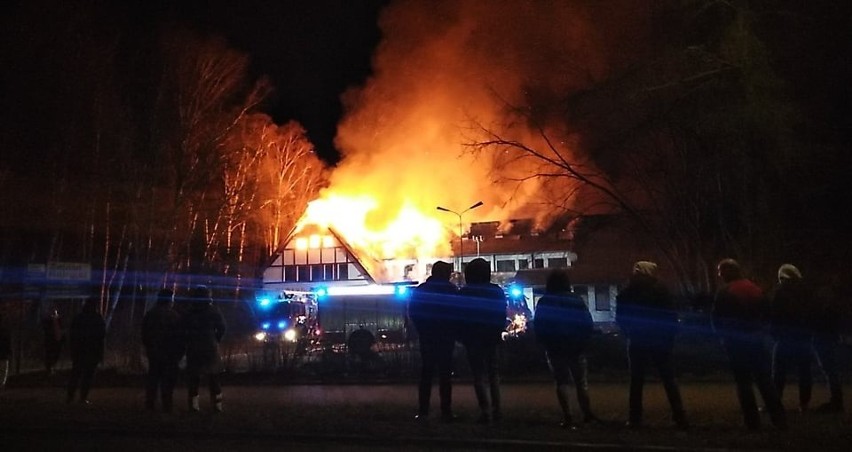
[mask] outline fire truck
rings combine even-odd
[[[326,350],[345,351],[353,332],[365,330],[373,337],[377,348],[395,348],[404,345],[407,336],[406,313],[407,298],[411,284],[401,284],[374,284],[359,286],[319,286],[310,291],[284,290],[278,293],[262,293],[256,297],[258,328],[255,339],[265,343],[296,343],[297,355],[318,348]]]

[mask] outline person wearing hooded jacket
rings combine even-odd
[[[712,316],[713,328],[720,337],[728,357],[732,373],[736,384],[737,394],[746,427],[752,430],[760,429],[760,416],[755,397],[753,386],[757,387],[769,412],[772,423],[779,429],[787,430],[786,414],[781,400],[771,380],[769,357],[764,345],[765,337],[764,326],[767,315],[767,303],[765,294],[761,288],[743,276],[739,263],[735,259],[726,258],[719,262],[717,270],[723,285],[716,293]]]
[[[156,306],[148,311],[143,318],[142,333],[142,341],[145,348],[148,361],[148,372],[146,380],[146,395],[145,404],[147,409],[154,409],[158,391],[161,399],[163,411],[168,412],[172,410],[174,389],[179,371],[179,363],[185,352],[183,338],[180,333],[181,316],[173,309],[173,292],[169,289],[163,289],[158,292]]]
[[[459,292],[460,297],[458,311],[460,340],[465,347],[473,379],[474,390],[480,410],[479,423],[487,423],[502,419],[501,405],[498,348],[502,340],[502,332],[505,331],[507,300],[505,293],[501,287],[490,282],[491,274],[490,264],[482,258],[476,258],[469,262],[464,269],[465,285]]]
[[[538,301],[533,320],[533,328],[537,341],[544,347],[549,367],[556,383],[556,396],[564,418],[560,425],[564,428],[574,429],[569,403],[570,384],[573,380],[576,390],[577,402],[583,414],[583,422],[591,422],[597,419],[591,411],[588,389],[587,365],[584,353],[589,339],[593,331],[593,320],[587,306],[581,297],[572,292],[570,281],[567,271],[563,269],[556,269],[549,274],[546,284],[545,293]]]
[[[618,295],[616,301],[616,321],[628,341],[628,356],[630,372],[629,411],[628,428],[641,428],[643,411],[642,400],[646,367],[650,362],[658,369],[671,408],[673,420],[678,428],[684,429],[689,428],[679,388],[676,382],[673,361],[673,351],[678,321],[673,298],[669,291],[662,282],[656,278],[657,265],[649,261],[639,261],[634,264],[632,275],[628,284]]]
[[[70,329],[70,347],[72,363],[72,368],[67,389],[67,403],[73,402],[78,389],[81,403],[89,404],[88,396],[97,366],[103,359],[106,330],[104,319],[98,311],[98,302],[93,296],[84,303],[82,311],[74,317]]]
[[[772,373],[773,383],[778,394],[782,399],[788,371],[791,367],[795,368],[798,376],[799,402],[800,411],[807,411],[811,399],[813,383],[811,367],[813,360],[812,344],[813,340],[812,326],[810,320],[813,304],[811,298],[811,289],[806,285],[798,268],[791,264],[783,264],[778,271],[778,284],[773,294],[770,311],[770,331],[774,341]]]
[[[452,408],[452,359],[455,342],[455,333],[454,326],[456,321],[453,317],[453,309],[457,299],[458,288],[450,282],[452,267],[449,263],[438,261],[433,264],[431,274],[425,281],[413,289],[409,304],[409,316],[418,334],[421,358],[421,372],[418,387],[418,409],[417,420],[427,420],[429,415],[432,384],[436,371],[438,376],[441,417],[443,421],[448,422],[454,419]]]
[[[212,304],[212,295],[210,289],[205,286],[197,286],[192,291],[189,310],[183,318],[182,325],[186,343],[186,373],[189,409],[196,412],[200,411],[199,390],[202,377],[206,376],[209,387],[211,402],[217,412],[221,412],[223,408],[223,398],[220,380],[220,374],[222,370],[222,362],[219,345],[226,331],[226,327],[222,313]]]

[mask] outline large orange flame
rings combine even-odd
[[[522,184],[505,183],[507,171],[517,180],[544,170],[528,159],[501,158],[509,166],[494,166],[501,156],[474,154],[464,145],[481,138],[477,131],[488,129],[533,146],[554,144],[569,153],[572,141],[563,131],[558,111],[528,116],[535,126],[506,114],[512,105],[523,105],[549,93],[567,93],[605,71],[601,38],[607,30],[593,29],[606,17],[636,17],[636,10],[589,6],[587,2],[483,2],[476,0],[423,1],[397,0],[384,12],[380,23],[384,38],[373,59],[374,74],[363,86],[344,95],[346,115],[339,125],[336,143],[344,158],[332,174],[330,186],[310,205],[303,222],[334,227],[352,246],[379,259],[450,255],[449,242],[458,236],[459,216],[435,210],[439,205],[459,213],[479,200],[486,204],[462,216],[463,230],[473,221],[496,221],[522,217],[545,221],[549,211],[536,204],[542,197],[537,177]],[[550,132],[552,142],[542,144],[539,130]]]

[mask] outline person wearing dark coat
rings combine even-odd
[[[179,371],[179,362],[185,353],[184,340],[181,334],[180,327],[181,317],[173,308],[173,292],[168,289],[163,289],[158,292],[156,305],[144,315],[142,327],[142,341],[145,348],[148,361],[148,372],[146,380],[146,395],[145,404],[146,408],[153,410],[157,396],[159,391],[163,411],[170,412],[173,406],[173,394]]]
[[[813,362],[811,312],[814,307],[811,300],[812,289],[806,285],[798,268],[790,264],[783,264],[778,271],[778,285],[773,293],[770,312],[770,331],[774,342],[772,371],[773,383],[778,394],[782,400],[788,370],[792,367],[796,369],[798,377],[800,411],[807,411],[812,396],[813,378],[811,368]]]
[[[451,264],[441,261],[433,263],[431,275],[422,283],[413,289],[409,304],[409,316],[418,334],[421,359],[421,372],[418,387],[418,413],[415,418],[419,420],[427,420],[429,415],[432,384],[436,371],[438,376],[441,417],[443,421],[448,422],[454,419],[452,408],[452,359],[455,342],[455,321],[452,317],[454,305],[458,299],[456,286],[449,281],[453,270]]]
[[[476,258],[467,264],[464,270],[465,285],[459,292],[460,299],[458,311],[459,325],[459,337],[466,350],[469,363],[472,374],[475,393],[481,413],[478,422],[487,423],[502,418],[501,406],[498,349],[507,321],[506,317],[507,299],[505,293],[501,287],[490,282],[491,274],[490,264],[482,258]]]
[[[198,286],[193,289],[191,296],[189,312],[184,315],[182,322],[182,329],[186,343],[186,372],[189,410],[196,412],[200,411],[199,390],[202,377],[206,376],[209,387],[211,402],[217,412],[221,412],[223,408],[223,399],[220,381],[220,374],[222,370],[222,361],[219,349],[219,345],[226,331],[226,327],[222,313],[212,304],[212,295],[210,289],[205,286]]]
[[[679,388],[676,382],[673,359],[673,351],[678,322],[672,295],[662,282],[656,277],[657,265],[649,261],[638,261],[634,265],[629,283],[618,295],[616,301],[616,321],[628,341],[628,356],[630,372],[629,407],[628,428],[641,428],[643,411],[643,389],[647,364],[652,364],[657,368],[672,411],[672,419],[677,427],[683,429],[689,428]]]
[[[786,412],[771,379],[769,354],[765,348],[765,326],[767,314],[767,301],[762,289],[744,277],[737,261],[730,259],[723,259],[717,266],[718,274],[724,285],[718,290],[714,301],[713,314],[713,327],[721,339],[729,360],[737,390],[737,394],[746,427],[752,430],[760,429],[760,417],[752,385],[757,387],[769,412],[772,423],[778,428],[783,430],[787,428]]]
[[[104,320],[98,310],[98,301],[94,298],[90,298],[84,304],[81,312],[73,319],[70,330],[70,347],[72,363],[72,368],[67,389],[67,403],[73,402],[78,389],[81,403],[90,404],[88,397],[95,372],[98,364],[103,360],[106,329]]]
[[[591,410],[588,389],[587,364],[584,352],[593,331],[593,320],[587,306],[581,297],[572,292],[569,276],[566,270],[557,269],[550,273],[546,283],[545,294],[538,300],[533,321],[533,328],[537,340],[544,348],[550,370],[555,380],[557,400],[562,411],[563,419],[561,426],[568,429],[574,429],[569,403],[570,382],[575,384],[578,404],[583,414],[583,422],[592,422],[596,419]]]

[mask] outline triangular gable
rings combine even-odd
[[[347,281],[360,280],[367,283],[375,283],[374,268],[382,268],[375,262],[368,262],[374,265],[366,265],[362,257],[355,253],[354,248],[336,231],[330,228],[310,224],[293,229],[276,252],[271,261],[264,271],[263,278],[264,284],[273,284],[294,282],[292,277],[287,277],[287,267],[309,267],[319,265],[340,265],[346,263],[351,264],[360,275],[355,278],[332,278],[316,279],[312,274],[310,282],[331,281]],[[302,279],[300,274],[296,281],[303,284],[309,281]],[[345,260],[340,254],[341,249],[345,254]]]

